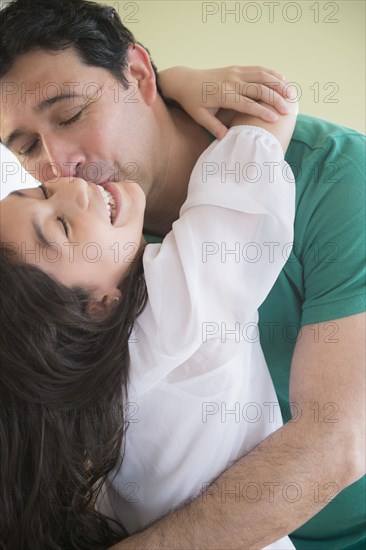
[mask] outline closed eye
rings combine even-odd
[[[60,122],[60,126],[66,126],[70,125],[79,120],[84,110],[85,109],[81,109],[78,113],[66,121]],[[24,157],[31,154],[35,149],[39,143],[40,139],[36,139],[28,149],[24,151],[19,151],[19,155]]]
[[[65,121],[60,123],[61,126],[66,126],[71,124],[75,122],[80,118],[82,114],[84,109],[81,109],[78,113],[71,118]]]
[[[62,216],[58,216],[56,219],[62,223],[67,239],[69,236],[69,228],[67,223],[63,215]],[[49,197],[49,194],[47,189],[45,185],[43,184],[42,184],[39,186],[43,193],[46,199],[50,198]]]
[[[22,156],[26,156],[30,154],[37,146],[39,142],[39,139],[36,139],[30,147],[25,151],[19,151],[19,155]]]
[[[69,234],[68,225],[64,217],[65,216],[59,216],[58,215],[57,220],[61,222],[64,228],[66,236],[69,237]]]
[[[39,187],[42,191],[46,199],[50,198],[48,196],[48,192],[44,184],[41,184]]]

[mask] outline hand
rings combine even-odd
[[[159,73],[159,81],[165,97],[178,102],[185,111],[199,124],[205,128],[217,138],[222,139],[229,129],[215,116],[220,109],[228,109],[258,117],[268,122],[278,121],[278,115],[264,105],[271,105],[281,114],[288,114],[288,105],[284,98],[294,98],[293,92],[286,82],[284,76],[272,70],[258,66],[250,67],[232,66],[224,68],[201,70],[184,67],[175,67],[167,69]],[[260,99],[262,104],[258,103]]]

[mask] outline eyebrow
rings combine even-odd
[[[34,216],[31,221],[32,221],[32,226],[36,236],[40,242],[43,247],[48,247],[58,252],[60,250],[56,246],[46,239],[39,222],[38,217]],[[30,196],[20,191],[16,190],[8,194],[7,196],[14,196],[30,198]],[[41,186],[38,186],[38,189],[41,189]]]
[[[54,96],[54,97],[43,100],[40,104],[35,107],[35,112],[43,112],[48,109],[55,104],[67,99],[84,97],[82,95],[68,92],[70,93],[66,93]],[[23,128],[18,128],[12,132],[9,136],[2,141],[5,146],[10,149],[10,148],[15,141],[27,133]]]
[[[35,111],[42,112],[48,109],[55,104],[65,100],[66,99],[83,97],[82,95],[68,92],[70,93],[65,93],[43,100],[40,104],[35,107]]]

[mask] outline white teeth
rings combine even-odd
[[[97,184],[97,187],[99,190],[106,206],[108,210],[111,221],[112,223],[113,219],[113,215],[115,214],[116,209],[115,200],[111,193],[101,186]]]

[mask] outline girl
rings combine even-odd
[[[232,126],[224,140],[213,143],[200,157],[191,176],[188,195],[177,222],[161,244],[143,244],[144,194],[135,182],[108,183],[104,189],[82,180],[50,182],[41,189],[49,203],[62,208],[65,218],[79,225],[79,241],[68,258],[52,255],[48,248],[40,248],[42,234],[35,239],[25,232],[27,222],[31,228],[32,206],[41,190],[37,189],[7,197],[1,204],[1,292],[2,296],[1,385],[1,539],[4,548],[87,548],[114,543],[122,538],[121,523],[129,535],[201,492],[233,461],[241,456],[282,425],[275,392],[261,351],[257,331],[257,312],[287,259],[283,251],[292,241],[295,183],[283,157],[295,122],[296,108],[292,114],[270,125],[257,120],[257,126]],[[7,232],[8,221],[20,210],[23,225],[17,234]],[[268,548],[294,548],[287,537]],[[99,490],[105,480],[108,495],[103,497]],[[91,242],[99,253],[97,262],[91,251]],[[120,524],[118,529],[112,527],[114,519]],[[103,512],[111,519],[108,527]]]

